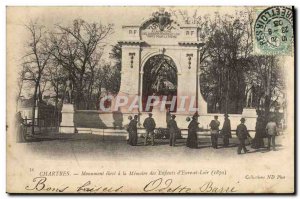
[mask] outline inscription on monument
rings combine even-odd
[[[162,32],[159,28],[159,24],[157,23],[151,23],[146,29],[142,31],[141,36],[142,34],[143,39],[163,39],[176,39],[179,37],[180,33],[174,26],[175,25],[170,24],[166,26],[164,30]]]

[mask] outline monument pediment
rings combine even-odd
[[[183,24],[180,25],[174,17],[170,13],[165,11],[164,9],[160,9],[160,10],[153,13],[149,18],[144,21],[139,25],[131,25],[123,26],[123,40],[119,43],[130,45],[138,45],[142,44],[153,45],[172,45],[199,46],[198,35],[198,30],[197,26],[193,25]]]
[[[174,43],[174,39],[176,42],[176,40],[180,35],[180,27],[178,23],[171,19],[171,14],[162,10],[159,11],[154,13],[153,12],[152,17],[151,17],[141,25],[141,39],[147,43],[158,44],[163,42],[166,43]]]
[[[171,24],[173,25],[180,26],[177,22],[172,19],[171,18],[171,14],[169,12],[165,12],[164,9],[160,9],[160,11],[154,12],[150,18],[149,18],[141,24],[141,29],[145,29],[146,28],[150,25],[152,24],[156,24],[159,28],[162,31]]]

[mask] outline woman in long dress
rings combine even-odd
[[[127,130],[129,134],[129,138],[128,143],[129,145],[136,146],[137,144],[137,124],[138,120],[137,122],[138,117],[139,116],[135,115],[133,120],[131,116],[130,116],[127,118],[131,121],[130,122],[128,126]]]
[[[132,145],[132,132],[131,134],[133,122],[132,121],[132,116],[128,116],[129,121],[130,121],[126,129],[127,129],[128,134],[128,138],[127,143],[131,145]]]
[[[255,129],[256,131],[254,139],[252,141],[251,147],[255,149],[263,148],[265,147],[264,144],[263,138],[267,137],[266,136],[266,134],[265,130],[266,124],[264,118],[262,116],[258,116]]]
[[[188,134],[186,146],[190,148],[198,148],[198,141],[197,137],[198,125],[199,124],[197,120],[198,116],[199,115],[195,114],[192,119],[192,120],[188,126]]]

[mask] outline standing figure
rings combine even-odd
[[[229,115],[227,113],[223,116],[225,117],[224,120],[223,126],[221,132],[223,136],[223,145],[224,147],[228,147],[229,143],[229,138],[232,138],[231,131],[231,124],[229,118],[228,120]]]
[[[277,134],[277,128],[275,120],[275,118],[271,118],[269,122],[267,123],[266,128],[267,135],[268,139],[268,150],[270,150],[271,144],[271,140],[272,142],[272,147],[274,151],[276,150],[275,147],[275,137]]]
[[[26,125],[22,116],[21,112],[19,112],[21,111],[17,112],[16,117],[16,125],[17,129],[16,127],[17,133],[17,142],[25,142],[26,140],[26,128],[25,124]]]
[[[193,115],[192,120],[188,126],[188,134],[186,146],[190,148],[198,148],[197,132],[198,130],[198,118],[199,116],[197,112]]]
[[[144,144],[145,146],[147,145],[147,141],[149,134],[150,134],[152,146],[154,146],[154,130],[156,126],[156,124],[153,118],[152,117],[152,113],[149,113],[149,117],[145,119],[144,124],[143,122],[143,126],[146,128],[146,132]]]
[[[136,146],[137,144],[137,130],[138,116],[136,115],[135,115],[133,120],[131,116],[129,116],[130,122],[128,126],[129,138],[129,142],[128,140],[129,145]]]
[[[239,145],[237,151],[238,155],[239,153],[240,155],[243,148],[244,152],[245,153],[249,152],[248,151],[245,145],[245,141],[248,137],[251,138],[251,137],[247,129],[247,128],[244,123],[245,123],[245,118],[241,118],[241,124],[238,125],[236,131],[237,136],[239,141]]]
[[[267,137],[266,136],[265,130],[265,126],[266,126],[264,118],[260,115],[258,115],[257,122],[256,121],[255,132],[256,130],[255,136],[252,142],[251,147],[255,149],[264,148],[264,143],[263,138]]]
[[[65,91],[67,95],[67,103],[72,103],[72,93],[73,87],[70,77],[66,82],[66,91]]]
[[[176,138],[176,134],[178,130],[177,123],[175,120],[176,116],[177,115],[171,115],[171,119],[169,121],[168,126],[167,124],[170,134],[170,139],[169,137],[170,141],[169,142],[170,146],[175,146]]]
[[[132,116],[128,116],[129,123],[126,129],[128,133],[128,138],[127,143],[131,145],[132,139],[131,128],[132,130]]]
[[[170,108],[168,107],[166,111],[166,124],[168,124],[168,123],[171,118]]]
[[[245,90],[246,92],[246,107],[248,108],[252,108],[253,106],[253,97],[255,90],[255,86],[253,82],[251,80],[251,83],[247,85]]]
[[[214,120],[211,121],[209,127],[210,125],[211,131],[211,137],[212,147],[216,149],[218,148],[218,137],[220,122],[218,120],[218,116],[216,116],[218,115],[214,116]]]

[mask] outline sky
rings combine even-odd
[[[10,38],[14,38],[10,41],[14,48],[14,59],[18,60],[24,53],[24,44],[28,37],[28,33],[23,25],[27,24],[31,20],[38,20],[38,22],[46,26],[50,30],[54,28],[55,24],[62,24],[67,25],[71,24],[74,19],[80,18],[88,22],[98,22],[104,24],[114,24],[114,33],[108,37],[106,41],[108,45],[115,45],[120,38],[120,33],[123,25],[139,25],[147,18],[151,17],[152,13],[158,11],[160,7],[114,7],[110,6],[104,7],[51,7],[7,7],[7,20],[8,30]],[[237,10],[243,9],[243,7],[164,7],[167,11],[179,9],[186,10],[190,14],[192,14],[196,8],[198,10],[197,14],[202,15],[213,14],[217,11],[223,14],[229,14]]]
[[[54,30],[55,24],[67,25],[65,26],[71,25],[74,19],[82,19],[90,23],[94,22],[101,23],[105,25],[110,24],[114,25],[113,33],[105,39],[106,45],[105,51],[103,57],[107,63],[108,62],[114,61],[108,58],[111,49],[111,45],[115,45],[121,39],[122,25],[140,25],[142,22],[151,17],[152,13],[159,11],[159,7],[114,7],[110,6],[102,7],[40,7],[36,6],[34,7],[7,7],[7,53],[8,67],[13,68],[13,71],[19,71],[21,68],[22,58],[26,52],[24,47],[29,37],[29,32],[25,27],[31,20],[43,25],[50,30]],[[199,16],[210,15],[214,15],[215,12],[219,12],[221,15],[226,14],[233,14],[238,10],[244,10],[244,7],[163,7],[168,12],[179,9],[187,12],[191,16],[196,9]],[[8,78],[12,81],[16,81],[18,78]],[[176,20],[182,23],[181,19]],[[17,73],[7,75],[16,75]]]

